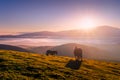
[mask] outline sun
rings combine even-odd
[[[94,18],[86,17],[82,19],[81,20],[79,26],[81,29],[88,30],[92,29],[96,27],[96,20]]]

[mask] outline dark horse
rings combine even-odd
[[[55,51],[47,50],[46,53],[46,55],[57,55],[57,51]]]
[[[74,55],[76,60],[81,60],[82,62],[82,49],[80,48],[75,47],[74,51]]]

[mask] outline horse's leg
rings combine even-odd
[[[80,62],[81,58],[79,55],[79,60]]]
[[[82,54],[81,56],[81,62],[82,60]]]
[[[75,58],[76,60],[76,56],[74,56]]]
[[[78,60],[78,56],[76,56],[76,60]]]
[[[76,56],[76,60],[78,60],[78,56]]]
[[[79,60],[79,56],[77,56],[76,60]]]
[[[80,60],[80,56],[78,56],[78,60]]]

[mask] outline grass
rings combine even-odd
[[[107,62],[103,61],[91,60],[83,59],[85,60],[81,63],[78,61],[77,63],[74,59],[74,58],[58,56],[49,56],[37,54],[21,52],[6,50],[0,50],[0,80],[120,80],[120,63],[116,62]],[[77,66],[77,68],[74,67]]]

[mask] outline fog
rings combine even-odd
[[[108,39],[62,39],[58,38],[60,39],[56,39],[42,38],[0,38],[0,44],[4,44],[17,45],[21,45],[36,46],[52,46],[59,45],[67,43],[74,43],[85,44],[98,45],[98,44],[102,45],[106,45],[106,44],[110,45],[117,44],[120,42],[118,41],[117,41],[113,39],[114,40]]]

